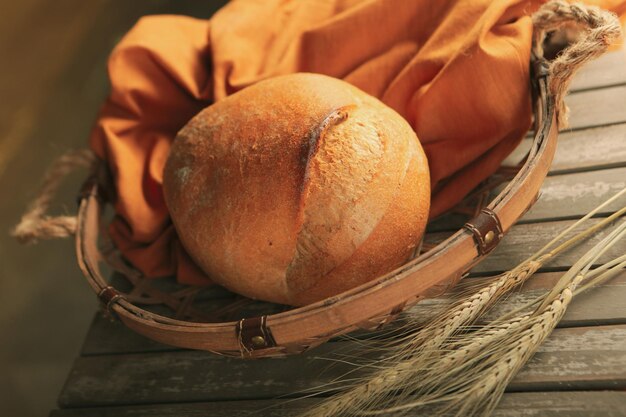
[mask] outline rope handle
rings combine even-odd
[[[563,0],[552,0],[541,6],[532,16],[533,28],[533,42],[532,51],[535,56],[539,57],[543,56],[543,43],[547,32],[556,30],[566,25],[573,24],[586,30],[580,32],[579,39],[566,47],[554,60],[550,61],[548,71],[550,76],[548,88],[550,93],[554,96],[557,109],[557,120],[559,128],[567,128],[569,111],[565,104],[564,99],[575,72],[587,62],[598,57],[606,52],[609,46],[616,42],[621,36],[621,27],[618,17],[613,13],[599,8],[578,3],[569,3]]]
[[[45,173],[38,196],[31,203],[15,228],[10,233],[21,243],[34,243],[41,239],[65,238],[75,234],[77,225],[77,216],[63,216],[51,217],[45,214],[65,176],[79,168],[88,168],[92,173],[96,168],[97,157],[90,149],[80,149],[67,152],[57,159]]]

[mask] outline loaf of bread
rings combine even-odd
[[[340,80],[317,74],[300,73],[276,77],[257,83],[208,107],[195,116],[177,135],[166,164],[163,181],[165,200],[178,235],[187,252],[212,280],[235,292],[252,298],[292,305],[303,305],[340,293],[399,267],[413,254],[422,236],[428,217],[430,198],[430,184],[427,160],[415,133],[402,117],[377,99]]]

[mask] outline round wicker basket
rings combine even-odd
[[[510,182],[486,207],[479,207],[477,215],[444,241],[424,252],[400,268],[356,288],[313,304],[284,311],[284,306],[270,305],[227,294],[219,290],[177,286],[171,281],[148,280],[122,260],[101,231],[103,224],[103,213],[107,205],[107,175],[103,163],[86,183],[80,196],[76,241],[77,258],[83,273],[107,310],[130,328],[156,341],[180,347],[204,350],[226,355],[247,358],[275,356],[302,352],[331,338],[361,328],[375,328],[390,321],[404,309],[422,299],[442,292],[456,283],[468,270],[485,256],[499,243],[503,236],[536,200],[539,189],[547,173],[555,151],[558,132],[554,97],[548,92],[549,77],[546,60],[533,58],[531,82],[533,91],[535,134],[530,151]],[[99,266],[104,261],[119,273],[114,276],[115,285],[105,280]],[[127,279],[126,285],[120,277]]]
[[[563,100],[574,72],[588,61],[601,55],[622,34],[617,16],[595,7],[552,0],[539,8],[532,16],[533,34],[529,81],[533,99],[534,137],[525,158],[514,167],[505,167],[478,187],[456,210],[469,219],[460,229],[434,244],[422,242],[421,253],[396,270],[343,293],[306,306],[295,308],[257,301],[233,294],[219,287],[184,287],[170,278],[149,280],[124,260],[105,232],[114,192],[106,165],[102,160],[96,163],[79,196],[78,216],[47,216],[46,211],[63,177],[76,167],[91,166],[94,159],[92,151],[71,152],[58,159],[45,176],[41,190],[12,233],[21,242],[30,242],[45,238],[60,238],[75,235],[77,260],[84,275],[102,303],[104,310],[133,330],[159,342],[184,348],[204,350],[220,354],[244,358],[270,357],[303,352],[332,338],[358,329],[376,329],[392,320],[405,309],[422,299],[437,296],[453,286],[476,264],[495,248],[510,228],[535,202],[554,156],[559,126],[565,126],[567,111]],[[546,33],[568,26],[585,30],[577,39],[557,46],[546,43]],[[487,203],[495,188],[508,181],[505,187]],[[103,275],[103,266],[114,270]],[[542,57],[546,55],[555,57],[551,62]]]

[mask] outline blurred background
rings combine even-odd
[[[203,18],[211,16],[225,1],[217,0],[89,0],[22,0],[18,1],[0,0],[0,170],[0,370],[0,409],[3,416],[46,416],[54,404],[97,308],[95,297],[78,269],[71,240],[44,241],[32,246],[21,246],[9,236],[9,232],[36,194],[41,177],[51,162],[67,150],[86,147],[89,132],[99,107],[107,93],[106,60],[110,50],[140,16],[152,14],[182,14]],[[75,197],[86,172],[78,172],[67,180],[51,213],[74,215]]]

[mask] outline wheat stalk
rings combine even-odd
[[[558,291],[552,291],[544,296],[545,300],[534,313],[503,320],[499,318],[479,329],[454,340],[446,342],[437,359],[422,370],[414,372],[408,380],[405,388],[414,386],[409,395],[390,397],[382,408],[360,410],[361,415],[387,415],[420,407],[438,405],[438,412],[456,416],[489,415],[495,406],[510,381],[552,331],[563,316],[578,285],[590,274],[596,282],[615,275],[626,267],[626,260],[621,256],[599,268],[600,274],[589,273],[591,266],[614,245],[626,236],[626,222],[624,222],[593,248],[565,273],[557,286]],[[413,399],[407,402],[409,396]]]
[[[333,399],[302,415],[304,417],[350,415],[351,410],[361,410],[371,404],[381,403],[395,391],[406,385],[407,379],[416,377],[416,369],[428,369],[430,363],[435,362],[442,345],[457,332],[474,321],[498,299],[512,288],[523,282],[535,272],[551,255],[545,255],[537,260],[531,260],[504,274],[494,282],[486,286],[471,296],[467,301],[463,301],[439,318],[434,321],[417,333],[408,335],[398,349],[386,358],[395,361],[395,365],[386,368],[374,373],[369,380],[347,391],[336,395]]]
[[[626,212],[626,206],[607,218],[584,230],[558,246],[538,257],[533,256],[523,264],[502,275],[492,283],[483,287],[423,328],[404,337],[400,346],[384,359],[386,367],[375,372],[366,380],[302,415],[308,417],[374,414],[384,414],[444,402],[446,410],[459,409],[460,416],[468,411],[466,404],[473,404],[479,409],[496,406],[481,396],[485,393],[501,393],[509,379],[500,379],[500,385],[481,386],[478,381],[493,379],[493,374],[506,375],[502,371],[504,363],[517,365],[507,367],[507,375],[513,375],[557,324],[568,305],[575,288],[589,270],[590,266],[616,242],[626,234],[626,222],[611,233],[576,263],[557,285],[558,291],[554,291],[543,297],[547,301],[532,315],[509,318],[502,317],[494,319],[490,324],[474,332],[461,334],[491,306],[511,290],[525,281],[545,262],[589,235],[591,231],[596,231],[607,225]],[[626,261],[620,257],[601,270],[620,264],[615,261]],[[532,341],[524,345],[528,348],[522,349],[518,343],[527,339]],[[538,325],[543,331],[534,336],[528,336],[528,332],[537,332]],[[468,402],[468,398],[481,398],[481,403]],[[514,352],[524,352],[522,356],[510,358]],[[503,347],[512,353],[499,352]],[[409,396],[418,400],[406,401]]]
[[[424,390],[428,392],[430,385],[423,383],[436,374],[438,379],[447,370],[441,366],[447,363],[448,368],[453,368],[462,354],[463,350],[453,343],[458,334],[467,328],[500,299],[529,278],[547,261],[587,237],[592,233],[605,227],[626,212],[625,207],[610,216],[587,228],[561,244],[556,240],[545,246],[537,253],[512,270],[501,275],[493,282],[484,286],[466,299],[462,300],[424,327],[403,337],[398,347],[392,350],[383,360],[386,365],[383,369],[377,370],[370,378],[339,394],[303,415],[307,417],[350,415],[362,414],[371,404],[380,404],[401,399],[396,392],[420,380]],[[494,333],[482,341],[483,334],[472,334],[478,341],[474,346],[470,345],[465,348],[464,361],[471,357],[480,345],[485,345],[491,339],[498,340],[497,335],[504,332],[491,328],[485,331]],[[626,190],[622,190],[559,235],[560,237],[624,194]],[[451,349],[456,350],[454,357],[442,358],[443,354]],[[500,326],[514,326],[501,318]],[[583,257],[579,263],[587,259]]]
[[[465,347],[461,341],[459,349],[442,357],[444,372],[431,372],[437,379],[430,379],[427,387],[421,387],[414,395],[417,399],[394,406],[372,411],[364,410],[363,415],[386,415],[419,407],[440,404],[439,412],[448,415],[464,416],[473,415],[479,411],[487,413],[497,404],[494,395],[503,390],[511,378],[535,351],[551,331],[551,325],[559,321],[572,298],[572,290],[564,290],[559,299],[553,301],[547,309],[538,316],[532,317],[528,315],[513,319],[506,323],[501,323],[494,327],[486,327],[472,334]],[[469,377],[459,378],[470,372]]]

